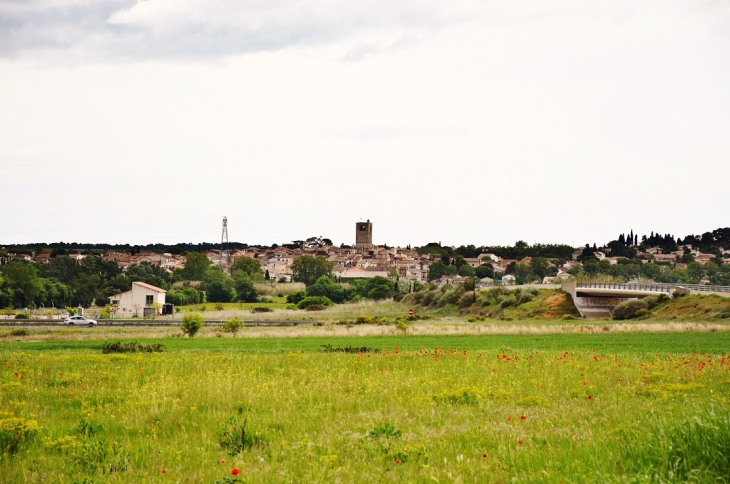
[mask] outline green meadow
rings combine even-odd
[[[728,482],[730,455],[730,333],[711,333],[507,335],[474,335],[275,338],[160,338],[136,341],[143,344],[165,344],[164,353],[101,353],[104,340],[17,342],[0,342],[0,482],[86,483],[173,482],[207,483],[258,482]]]

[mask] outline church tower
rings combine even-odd
[[[373,247],[372,240],[372,224],[368,218],[367,222],[356,222],[356,240],[355,249],[370,249]]]

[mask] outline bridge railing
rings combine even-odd
[[[694,291],[708,293],[725,293],[730,294],[730,286],[705,285],[695,284],[677,284],[655,283],[617,283],[595,282],[577,282],[576,288],[613,289],[624,290],[647,291],[667,293],[671,293],[677,288],[682,288]]]

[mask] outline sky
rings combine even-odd
[[[691,0],[630,1],[352,0],[347,1],[253,0],[0,0],[0,244],[43,242],[127,243],[132,244],[219,241],[223,216],[228,217],[229,241],[271,245],[319,235],[347,245],[354,242],[356,221],[371,219],[375,244],[504,245],[518,241],[573,244],[606,243],[623,232],[697,234],[729,225],[730,107],[730,2]]]

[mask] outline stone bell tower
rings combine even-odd
[[[372,240],[372,224],[368,218],[367,222],[356,222],[356,241],[355,248],[367,250],[373,247]]]

